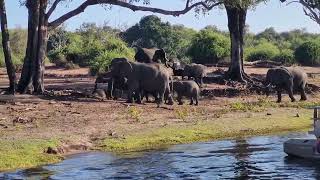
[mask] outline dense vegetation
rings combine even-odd
[[[167,22],[163,22],[158,16],[146,16],[140,20],[140,22],[122,32],[106,25],[100,27],[90,23],[85,23],[74,32],[66,31],[64,27],[59,28],[50,33],[48,44],[48,56],[51,62],[55,63],[56,65],[68,68],[74,68],[80,66],[89,66],[93,74],[104,71],[114,57],[126,57],[132,59],[134,55],[134,45],[150,48],[155,47],[164,48],[168,54],[168,58],[177,58],[187,62],[206,63],[210,64],[229,61],[230,51],[230,46],[229,33],[224,31],[219,30],[213,26],[209,26],[199,31],[184,27],[183,25],[173,25]],[[269,28],[257,34],[250,33],[247,28],[245,39],[245,53],[244,57],[246,61],[267,60],[277,61],[287,64],[299,63],[303,65],[320,65],[320,35],[308,33],[302,29],[278,33],[273,28]],[[10,31],[11,39],[11,45],[13,52],[13,60],[16,65],[21,65],[25,52],[27,31],[22,29],[15,29]],[[0,66],[4,66],[3,53],[0,57]]]

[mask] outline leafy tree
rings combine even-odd
[[[266,42],[264,42],[254,47],[247,49],[246,57],[247,61],[265,60],[271,60],[280,52],[278,48],[274,45],[272,43]]]
[[[220,33],[220,34],[216,32],[212,31],[212,29],[204,29],[199,32],[192,41],[191,46],[188,53],[192,58],[193,61],[197,63],[216,63],[230,55],[230,43],[229,39]]]
[[[168,53],[170,57],[177,57],[181,59],[185,58],[185,55],[187,51],[187,47],[190,43],[193,37],[197,33],[193,30],[185,27],[181,25],[176,25],[172,26],[169,22],[162,22],[160,18],[154,15],[146,16],[141,19],[139,23],[136,24],[128,29],[123,33],[121,35],[128,44],[132,46],[135,45],[148,48],[156,47],[165,49],[167,53]]]
[[[296,49],[294,54],[296,59],[299,62],[304,65],[312,65],[310,66],[316,65],[320,65],[320,41],[309,41],[307,42],[306,42],[301,45]]]
[[[294,55],[294,51],[293,51],[290,49],[284,49],[282,50],[281,50],[279,54],[275,55],[272,59],[272,61],[280,62],[287,65],[291,65],[291,64],[295,63]]]

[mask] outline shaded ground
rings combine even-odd
[[[285,115],[284,121],[284,125],[288,118],[298,117],[309,118],[309,110],[302,110],[303,107],[319,104],[320,96],[316,93],[309,94],[309,101],[305,102],[289,103],[289,99],[286,95],[283,99],[284,103],[278,104],[274,103],[277,97],[273,96],[266,98],[262,95],[256,95],[229,97],[202,97],[199,107],[186,105],[178,106],[177,103],[173,106],[169,106],[165,105],[161,108],[156,108],[156,104],[148,103],[139,105],[135,104],[133,105],[127,104],[122,100],[116,101],[91,98],[87,96],[92,91],[94,84],[94,77],[88,76],[88,69],[65,70],[49,67],[46,72],[45,81],[47,90],[51,91],[51,96],[40,96],[36,97],[28,95],[19,95],[15,98],[8,96],[0,95],[0,142],[3,141],[36,139],[59,140],[62,147],[68,147],[59,151],[66,153],[70,150],[85,150],[95,148],[105,139],[124,139],[131,135],[143,132],[152,132],[158,129],[171,128],[186,128],[201,124],[214,124],[217,122],[234,123],[233,121],[240,118],[245,119],[252,118],[256,120],[263,119],[266,117],[271,118]],[[246,68],[248,74],[263,74],[268,70],[265,68]],[[204,87],[208,90],[233,88],[227,85],[209,84]],[[4,69],[0,69],[0,88],[6,87],[7,81]],[[309,73],[320,73],[319,68],[314,68],[306,67],[305,70]],[[319,76],[313,76],[316,78],[310,78],[310,82],[315,83],[320,82]],[[247,131],[243,126],[239,126],[239,131]],[[306,128],[306,124],[295,127],[296,130],[300,127]],[[216,68],[210,68],[210,72],[216,70]],[[108,146],[108,142],[104,145]]]

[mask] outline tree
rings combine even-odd
[[[14,95],[16,83],[15,68],[12,61],[10,44],[8,27],[7,26],[7,20],[5,4],[4,0],[0,0],[0,16],[1,22],[2,40],[3,50],[5,58],[5,62],[9,79],[9,87],[8,92]]]
[[[26,52],[21,77],[18,86],[18,91],[21,93],[31,92],[38,93],[44,93],[44,71],[45,73],[44,60],[46,55],[46,51],[48,38],[48,30],[55,29],[67,20],[83,12],[87,7],[100,4],[111,5],[127,8],[136,11],[147,11],[169,15],[178,16],[184,14],[193,9],[200,6],[210,11],[214,7],[223,3],[219,1],[216,1],[209,5],[204,2],[190,2],[193,0],[187,0],[185,8],[182,10],[172,11],[146,6],[135,5],[139,0],[131,0],[127,1],[121,0],[83,0],[79,6],[72,10],[62,15],[53,21],[49,22],[50,17],[60,3],[66,0],[26,0],[25,5],[28,10],[28,38]],[[143,0],[143,4],[149,4],[151,0]]]
[[[230,42],[228,37],[223,35],[217,31],[213,29],[206,28],[202,30],[193,38],[188,54],[192,57],[193,62],[202,64],[209,63],[214,64],[212,63],[217,63],[230,55]]]
[[[228,28],[230,33],[231,47],[231,63],[228,70],[227,75],[228,78],[234,80],[245,82],[252,80],[245,74],[243,66],[244,48],[244,38],[246,27],[246,19],[247,11],[250,7],[254,6],[264,0],[235,0],[233,1],[224,1],[224,5],[227,13],[228,21]]]
[[[291,1],[287,4],[293,3],[297,3],[297,2],[303,5],[303,10],[305,14],[306,15],[311,19],[320,25],[320,0],[298,0],[296,1]],[[282,2],[286,2],[288,0],[279,0]]]

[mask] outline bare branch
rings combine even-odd
[[[191,0],[187,0],[186,7],[182,10],[172,11],[156,8],[143,6],[139,6],[131,4],[122,0],[87,0],[80,5],[80,6],[69,12],[65,14],[53,21],[49,23],[50,28],[55,28],[57,27],[67,20],[83,12],[88,7],[93,5],[102,4],[106,4],[115,5],[126,8],[130,9],[133,11],[146,11],[167,15],[178,16],[186,13],[198,6],[203,6],[205,9],[210,10],[215,7],[222,4],[224,2],[218,2],[211,5],[209,5],[204,2],[198,2],[191,5],[189,5],[190,1]]]
[[[62,0],[55,0],[51,7],[50,8],[47,13],[47,17],[48,19],[56,8],[57,6]]]
[[[311,4],[309,4],[303,0],[299,0],[299,1],[304,7],[304,11],[307,16],[309,16],[309,17],[320,25],[320,12],[318,15],[315,10],[316,9],[314,9],[309,5]],[[306,8],[309,12],[309,13],[306,12]]]

